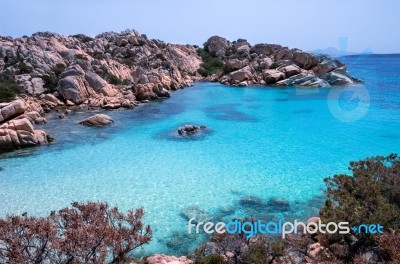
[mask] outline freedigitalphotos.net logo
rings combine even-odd
[[[196,222],[196,218],[191,218],[188,222],[188,233],[192,235],[192,230],[196,234],[203,232],[210,235],[215,233],[220,234],[226,233],[231,234],[245,234],[247,239],[248,239],[258,234],[263,235],[280,235],[284,240],[287,234],[299,234],[297,233],[312,234],[318,233],[327,234],[348,234],[352,231],[357,234],[383,234],[383,227],[379,224],[363,224],[356,226],[350,226],[349,222],[330,222],[325,224],[320,220],[315,222],[311,221],[306,223],[296,220],[293,222],[284,222],[281,220],[277,222],[273,221],[266,222],[261,220],[253,221],[245,221],[245,222],[237,220],[226,223],[222,222],[215,223],[211,222]]]

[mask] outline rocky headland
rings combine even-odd
[[[87,109],[100,108],[108,110],[122,108],[131,109],[142,103],[170,96],[170,91],[190,86],[197,81],[212,81],[228,85],[245,86],[254,84],[284,86],[325,87],[352,84],[359,81],[347,74],[345,65],[329,56],[317,55],[273,44],[258,44],[253,46],[243,39],[231,42],[221,37],[215,36],[208,39],[203,48],[192,45],[178,45],[148,38],[134,30],[129,30],[119,33],[110,32],[101,34],[93,38],[85,35],[64,36],[47,32],[42,32],[20,38],[0,37],[0,151],[49,143],[54,139],[45,132],[35,127],[47,122],[44,115],[51,111],[59,111],[62,118],[69,108]]]

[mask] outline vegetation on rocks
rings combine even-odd
[[[16,97],[16,95],[24,93],[24,91],[22,87],[16,83],[14,78],[13,75],[7,72],[3,72],[5,73],[0,74],[0,103],[4,102],[8,102],[12,100]]]
[[[150,226],[144,224],[142,220],[144,213],[142,209],[121,213],[117,207],[111,207],[106,203],[89,202],[84,204],[75,202],[71,207],[61,209],[57,212],[53,212],[47,217],[40,218],[29,216],[25,213],[21,216],[11,216],[0,220],[0,263],[125,263],[129,262],[131,251],[151,241],[152,231]]]
[[[198,72],[201,76],[206,77],[210,76],[217,73],[222,73],[226,74],[230,72],[231,71],[227,65],[225,63],[210,52],[205,49],[203,49],[199,48],[197,51],[203,62],[198,70]]]
[[[65,65],[60,63],[61,64],[56,64],[56,66],[52,68],[52,72],[51,74],[42,76],[42,78],[44,82],[44,87],[48,89],[50,91],[55,91],[57,87],[59,79],[60,74],[66,69]]]

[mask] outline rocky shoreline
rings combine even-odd
[[[328,56],[317,55],[272,44],[259,44],[252,46],[245,40],[241,39],[232,42],[217,36],[209,38],[202,48],[191,45],[178,45],[150,39],[134,30],[129,30],[119,33],[103,33],[93,38],[85,35],[64,36],[47,32],[42,32],[20,38],[0,37],[0,103],[0,139],[0,153],[18,148],[49,143],[54,139],[44,131],[33,127],[47,122],[44,114],[53,111],[59,111],[62,119],[71,108],[78,108],[84,110],[99,108],[110,110],[120,108],[131,109],[142,103],[170,96],[170,91],[192,86],[194,82],[203,80],[238,86],[246,86],[254,84],[283,86],[324,87],[353,84],[360,81],[347,74],[345,66],[339,61]]]

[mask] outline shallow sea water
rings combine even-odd
[[[259,87],[237,88],[211,83],[198,83],[193,87],[174,92],[170,99],[144,104],[133,110],[122,110],[105,112],[114,118],[115,126],[97,129],[80,126],[77,122],[93,113],[74,113],[61,120],[49,116],[50,123],[42,127],[57,138],[53,145],[18,152],[0,158],[0,217],[25,212],[36,215],[46,215],[51,211],[67,206],[73,201],[106,201],[123,209],[142,207],[147,211],[145,221],[153,227],[153,242],[137,254],[157,252],[177,254],[192,250],[204,238],[187,235],[187,220],[182,212],[192,211],[215,221],[249,216],[262,217],[266,220],[280,218],[305,220],[317,212],[322,203],[323,178],[339,173],[347,173],[348,162],[371,156],[400,152],[400,56],[367,56],[344,57],[352,74],[364,80],[364,84],[345,88],[321,89]],[[181,139],[176,132],[176,128],[187,123],[205,125],[208,129],[203,135],[190,139]],[[290,210],[266,206],[270,198],[282,198],[289,201]],[[255,205],[248,196],[260,198]]]

